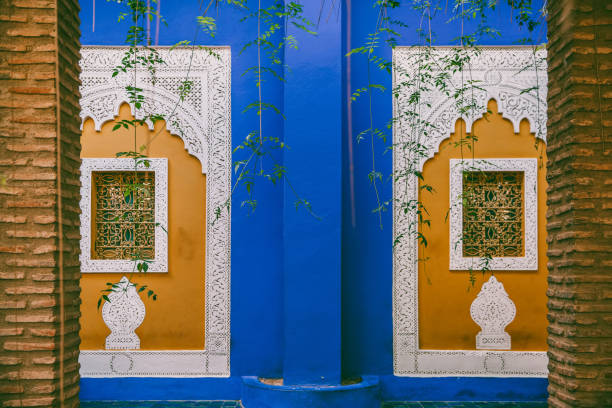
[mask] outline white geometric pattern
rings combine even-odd
[[[229,47],[189,48],[178,48],[158,47],[158,51],[165,64],[158,66],[154,78],[145,70],[139,68],[137,72],[137,85],[144,90],[145,102],[141,110],[131,106],[135,118],[143,118],[146,113],[165,114],[166,126],[171,133],[181,137],[188,152],[199,159],[207,181],[206,269],[202,272],[205,280],[205,349],[201,351],[150,351],[144,352],[80,351],[81,377],[131,376],[226,377],[230,376],[229,355],[230,331],[230,208],[226,205],[230,197],[231,175],[231,84],[230,51]],[[93,119],[96,129],[100,129],[103,123],[113,120],[118,114],[120,105],[130,102],[124,86],[132,83],[132,74],[121,73],[113,78],[112,71],[120,62],[127,47],[86,47],[81,48],[81,117]],[[192,84],[190,93],[181,101],[179,88],[187,78]],[[116,370],[118,361],[122,361],[121,366],[127,369]]]
[[[106,337],[105,346],[106,349],[123,349],[127,350],[140,348],[140,340],[134,331],[141,325],[145,317],[145,306],[138,293],[135,286],[124,275],[108,295],[109,300],[105,302],[102,308],[102,318],[111,331],[110,335]]]
[[[479,349],[507,350],[511,349],[511,339],[509,334],[505,331],[505,327],[514,320],[516,312],[516,307],[505,290],[503,284],[492,275],[487,282],[485,282],[470,308],[470,314],[473,320],[481,327],[481,331],[476,335],[476,348]]]
[[[524,257],[492,257],[487,266],[492,270],[538,270],[537,204],[538,200],[537,187],[537,158],[515,159],[450,159],[450,209],[449,218],[450,240],[450,270],[461,270],[478,269],[479,257],[463,257],[463,206],[461,200],[463,196],[463,174],[464,168],[469,167],[469,171],[519,171],[524,173],[523,187],[524,199],[524,238]]]
[[[91,246],[93,239],[91,235],[91,226],[93,219],[91,212],[92,194],[93,189],[92,182],[92,173],[103,171],[146,171],[155,173],[155,222],[162,226],[155,228],[155,258],[150,262],[148,272],[168,272],[168,236],[162,228],[168,229],[168,164],[166,158],[148,158],[149,168],[140,163],[135,169],[135,160],[126,158],[83,158],[81,164],[81,174],[80,229],[81,235],[80,246],[81,250],[80,259],[82,273],[129,273],[134,272],[135,262],[128,259],[119,260],[115,259],[91,259]]]
[[[416,159],[416,168],[409,167],[411,160],[398,145],[411,143],[410,117],[395,122],[393,130],[393,174],[402,174],[422,170],[425,161],[434,156],[443,140],[449,138],[458,119],[463,118],[469,133],[473,122],[485,114],[487,101],[492,98],[497,101],[500,114],[511,121],[517,133],[522,119],[527,119],[538,139],[546,140],[546,103],[547,87],[546,52],[543,48],[534,52],[532,47],[480,47],[479,52],[471,56],[469,80],[478,81],[479,90],[474,90],[474,98],[478,103],[480,111],[467,117],[459,112],[452,94],[447,94],[434,88],[423,93],[420,116],[422,120],[434,125],[417,141],[424,154]],[[400,376],[467,376],[546,377],[548,360],[546,352],[530,352],[463,350],[423,350],[419,348],[418,317],[418,249],[413,226],[418,224],[416,208],[409,208],[407,214],[402,206],[393,204],[393,238],[402,237],[393,248],[393,336],[394,374]],[[419,65],[415,61],[423,51],[418,47],[396,47],[393,52],[393,87],[399,91],[398,98],[394,98],[394,118],[398,116],[409,102],[410,90],[398,86],[406,80],[405,73],[414,74]],[[418,176],[409,175],[393,183],[393,203],[415,203],[418,199]],[[438,62],[452,53],[452,47],[434,47],[432,51],[433,59]],[[463,80],[460,71],[450,74],[449,82],[457,87]],[[538,92],[522,92],[537,86]],[[432,74],[439,73],[434,66]]]

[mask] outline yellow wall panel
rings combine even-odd
[[[512,123],[498,115],[496,102],[492,99],[489,103],[490,114],[474,123],[472,130],[477,139],[472,149],[465,145],[461,148],[462,134],[465,141],[465,122],[458,121],[450,138],[441,143],[440,150],[434,157],[425,163],[421,185],[427,184],[433,187],[433,193],[420,189],[419,197],[428,212],[423,217],[431,219],[431,227],[420,226],[428,242],[427,247],[419,246],[419,257],[425,261],[419,263],[419,340],[421,349],[475,349],[475,337],[481,328],[470,318],[470,306],[483,284],[490,276],[490,271],[484,275],[479,271],[474,272],[475,282],[472,288],[468,271],[449,271],[449,225],[446,219],[449,208],[449,160],[462,158],[538,158],[538,247],[539,267],[537,271],[495,271],[495,276],[503,283],[508,294],[515,304],[517,312],[515,319],[505,329],[511,336],[512,350],[546,350],[547,319],[546,296],[547,285],[545,217],[546,211],[545,147],[543,142],[536,140],[526,120],[521,123],[519,133],[514,133]]]
[[[156,123],[154,132],[143,126],[137,132],[136,150],[143,145],[148,146],[144,152],[149,157],[164,157],[168,159],[168,215],[169,273],[135,273],[128,277],[131,281],[150,286],[158,295],[158,301],[153,301],[143,296],[146,307],[146,316],[142,325],[136,330],[141,342],[141,350],[204,349],[205,289],[204,274],[205,268],[206,207],[206,176],[202,174],[201,162],[187,152],[181,139],[170,134],[165,128],[165,123],[161,121]],[[105,282],[118,282],[123,275],[118,273],[82,274],[81,285],[81,350],[104,349],[105,338],[110,332],[102,320],[101,311],[96,308],[101,289],[106,287]],[[114,123],[110,122],[103,125],[100,132],[96,132],[92,120],[88,119],[84,123],[82,135],[82,158],[114,158],[117,152],[134,150],[133,129],[112,131]],[[123,104],[118,119],[133,119],[128,105]]]

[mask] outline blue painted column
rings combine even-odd
[[[308,35],[289,25],[287,34],[294,34],[299,42],[299,49],[285,49],[285,61],[288,66],[284,94],[284,138],[290,148],[285,150],[284,161],[291,186],[285,184],[283,241],[284,245],[284,385],[325,384],[339,384],[341,372],[341,217],[342,63],[343,59],[341,18],[334,11],[330,17],[326,6],[317,29],[318,36]],[[303,209],[295,210],[295,198],[291,185],[300,196],[311,202],[313,210],[320,219],[311,216]],[[312,22],[319,20],[320,2],[305,2],[305,13]]]

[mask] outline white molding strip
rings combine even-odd
[[[415,203],[418,199],[418,179],[416,175],[409,175],[393,183],[393,237],[403,237],[393,248],[393,336],[394,374],[400,376],[482,376],[505,377],[545,377],[547,373],[547,357],[545,352],[458,350],[424,350],[419,348],[418,315],[418,248],[414,226],[418,224],[416,208],[409,208],[407,213],[398,203]],[[479,52],[472,55],[470,61],[470,79],[476,81],[480,90],[475,90],[474,95],[480,107],[480,114],[464,118],[469,133],[473,122],[485,114],[487,101],[492,98],[496,100],[501,114],[513,123],[514,131],[518,133],[521,120],[527,119],[539,139],[546,140],[546,96],[547,92],[546,51],[542,49],[534,50],[530,47],[480,47]],[[442,141],[450,137],[456,122],[462,115],[457,108],[453,97],[433,88],[422,96],[421,117],[425,122],[434,124],[417,143],[426,153],[417,159],[416,169],[409,165],[413,159],[403,153],[402,145],[411,143],[410,135],[414,124],[409,116],[404,116],[394,123],[393,136],[394,140],[393,167],[394,174],[404,174],[422,170],[423,164],[437,152]],[[409,86],[398,86],[409,83],[414,76],[425,49],[417,47],[397,47],[393,52],[394,68],[393,87],[400,90],[393,107],[395,118],[407,106],[411,92]],[[451,47],[436,47],[431,50],[433,58],[440,60],[453,52]],[[455,85],[461,85],[461,73],[450,74],[450,82]],[[521,92],[538,85],[539,92]],[[432,74],[440,73],[433,67]]]
[[[229,47],[213,47],[206,49],[176,48],[157,47],[165,64],[159,67],[153,79],[146,70],[138,70],[138,86],[144,90],[145,102],[141,109],[131,108],[136,118],[143,118],[146,112],[164,113],[168,130],[183,139],[187,151],[200,160],[207,182],[206,270],[202,273],[205,280],[205,350],[173,351],[80,351],[81,377],[131,377],[136,376],[159,377],[228,377],[230,373],[230,211],[226,206],[231,186],[231,56]],[[105,122],[113,120],[118,114],[120,105],[130,102],[124,86],[131,84],[132,76],[123,72],[113,78],[111,73],[126,52],[126,47],[86,47],[81,48],[81,118],[92,118],[98,131]],[[181,101],[179,88],[186,78],[192,81],[191,92]],[[223,210],[215,213],[216,207]]]
[[[488,265],[491,270],[501,271],[516,270],[538,270],[537,207],[538,200],[537,189],[537,158],[510,158],[508,159],[478,159],[472,160],[450,159],[450,212],[449,216],[450,246],[450,270],[460,270],[479,269],[480,257],[463,257],[463,207],[461,200],[463,189],[463,170],[474,171],[519,171],[524,173],[524,257],[493,257]]]
[[[166,158],[155,158],[147,159],[151,166],[147,167],[142,163],[135,169],[135,160],[126,158],[83,158],[81,165],[81,177],[80,226],[81,238],[80,245],[81,251],[80,255],[81,273],[134,273],[134,260],[119,260],[91,259],[91,246],[92,242],[91,229],[93,218],[91,211],[92,195],[94,191],[92,177],[92,172],[109,171],[146,171],[155,173],[155,221],[168,230],[168,164]],[[155,230],[155,257],[149,265],[149,272],[168,272],[168,235],[158,226]]]
[[[80,377],[228,377],[227,368],[227,357],[225,353],[212,353],[195,350],[170,350],[166,351],[82,351],[79,360],[81,366]]]

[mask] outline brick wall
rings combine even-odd
[[[548,128],[549,188],[548,192],[549,322],[549,405],[553,407],[597,407],[612,406],[612,3],[608,0],[557,0],[549,2],[548,33],[549,37],[548,60],[549,67]]]
[[[79,304],[78,223],[80,130],[78,78],[79,36],[78,2],[74,0],[3,0],[0,6],[0,407],[78,406],[78,326]]]

